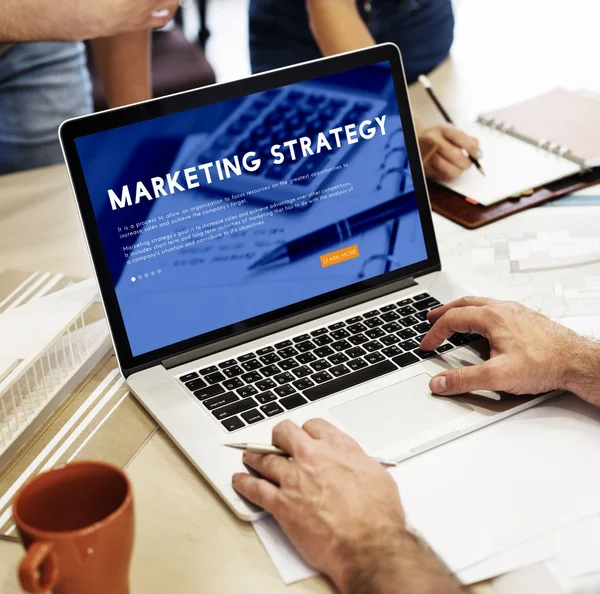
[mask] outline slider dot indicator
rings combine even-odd
[[[131,277],[131,282],[135,282],[136,281],[136,277]]]
[[[160,270],[159,268],[157,271],[158,274],[161,274],[162,272],[161,268]]]
[[[138,280],[142,280],[143,276],[142,278],[142,275],[138,275]]]
[[[147,274],[146,272],[144,275],[145,278],[148,278],[149,276],[148,272]]]

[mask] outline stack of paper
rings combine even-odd
[[[560,554],[573,571],[596,571],[595,561],[581,551],[600,551],[600,474],[597,470],[597,461],[600,457],[600,410],[571,396],[563,396],[404,462],[391,471],[399,487],[410,524],[415,527],[459,577],[468,583],[489,578],[525,565]],[[309,577],[315,573],[300,560],[274,521],[267,519],[256,524],[257,532],[286,583]]]

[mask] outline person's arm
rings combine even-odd
[[[590,403],[600,405],[600,343],[589,340],[538,313],[515,302],[501,301],[479,297],[466,297],[429,312],[428,319],[433,325],[421,344],[421,349],[429,351],[436,349],[447,338],[455,332],[474,332],[486,337],[490,344],[490,359],[482,364],[457,368],[440,373],[431,380],[430,387],[433,393],[448,395],[453,395],[482,389],[503,391],[517,395],[542,393],[557,389],[570,391]]]
[[[355,0],[306,0],[306,4],[312,33],[323,55],[328,56],[359,49],[375,45],[375,40],[359,13]],[[464,148],[475,157],[479,151],[479,143],[476,139],[453,126],[445,123],[427,129],[415,113],[413,117],[417,134],[423,155],[434,144],[438,146],[437,152],[424,163],[425,175],[437,180],[445,181],[458,176],[472,165],[469,159],[461,152]]]
[[[131,33],[127,33],[108,38],[99,38],[92,41],[92,48],[94,57],[103,85],[109,107],[117,107],[150,99],[152,95],[151,84],[150,59],[150,31],[137,31]]]
[[[45,40],[76,41],[108,36],[126,32],[163,27],[171,20],[180,0],[61,0],[53,2],[46,0],[0,0],[0,42],[21,42]]]
[[[328,576],[343,594],[459,594],[463,589],[430,549],[408,531],[397,487],[393,479],[383,467],[366,455],[357,443],[324,420],[314,419],[299,427],[287,420],[273,429],[273,443],[290,454],[292,458],[244,453],[244,463],[258,472],[264,479],[243,473],[234,475],[233,486],[240,494],[272,514],[293,543],[311,566]]]

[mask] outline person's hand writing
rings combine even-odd
[[[557,389],[570,390],[592,403],[600,404],[600,345],[586,339],[537,312],[517,303],[478,297],[465,297],[429,312],[428,319],[433,326],[420,344],[423,350],[434,350],[446,339],[456,332],[463,333],[474,332],[486,337],[490,344],[490,359],[482,364],[462,367],[443,372],[432,378],[429,386],[435,394],[454,395],[482,389],[502,391],[517,395],[542,393]]]
[[[273,428],[273,443],[290,454],[291,458],[272,455],[244,454],[244,462],[265,478],[258,478],[244,473],[233,475],[233,486],[240,494],[272,514],[293,543],[310,565],[330,577],[343,593],[409,591],[416,593],[440,591],[455,593],[455,581],[447,575],[434,556],[405,531],[405,518],[396,484],[384,468],[365,454],[357,443],[324,420],[313,419],[301,428],[287,420]],[[402,589],[403,583],[416,585],[413,589]],[[445,585],[446,589],[433,589],[440,584]],[[411,564],[411,571],[406,571],[406,564]],[[387,591],[385,583],[394,587]],[[403,575],[395,577],[396,569]]]
[[[479,144],[478,140],[452,125],[447,123],[443,123],[421,131],[419,135],[419,143],[424,154],[431,145],[437,145],[438,149],[431,159],[424,164],[425,174],[432,179],[440,181],[447,181],[456,177],[473,165],[467,156],[463,153],[463,149],[476,158],[479,151]]]

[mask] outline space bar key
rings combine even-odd
[[[391,361],[387,360],[338,378],[328,382],[303,391],[303,395],[312,401],[314,401],[360,384],[391,372],[395,371],[399,368]]]

